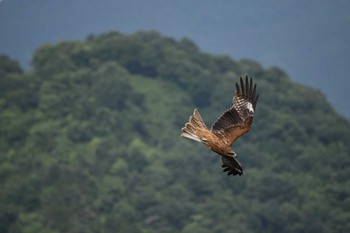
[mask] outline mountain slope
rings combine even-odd
[[[350,126],[349,121],[336,114],[320,91],[291,82],[283,71],[276,67],[264,69],[256,62],[249,60],[235,61],[230,58],[203,53],[192,41],[185,39],[177,41],[154,32],[141,32],[129,35],[113,32],[96,36],[91,36],[84,41],[62,42],[56,45],[42,45],[33,56],[33,71],[23,73],[16,62],[8,58],[0,59],[2,68],[0,106],[1,138],[0,177],[2,194],[0,200],[0,232],[224,232],[229,231],[242,232],[346,232],[350,229],[350,189],[349,178]],[[209,125],[225,110],[231,106],[234,84],[241,75],[253,76],[261,96],[257,108],[252,130],[233,145],[245,170],[244,177],[227,177],[222,173],[219,157],[202,145],[179,138],[180,130],[195,107],[199,107],[205,122]]]

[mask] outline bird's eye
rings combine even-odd
[[[236,154],[234,152],[230,152],[227,154],[234,156]]]

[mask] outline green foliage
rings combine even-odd
[[[21,68],[19,63],[18,62],[11,59],[8,56],[4,55],[0,55],[0,76],[1,80],[5,75],[12,73],[22,73],[22,68]]]
[[[282,70],[276,67],[265,69],[254,60],[235,61],[228,57],[205,54],[189,39],[176,40],[164,37],[156,32],[140,32],[129,35],[112,32],[97,36],[90,36],[86,41],[62,42],[56,45],[44,45],[33,54],[33,71],[23,72],[18,63],[5,56],[0,57],[0,232],[52,233],[67,232],[133,232],[137,233],[164,232],[245,232],[348,232],[350,228],[350,169],[350,122],[336,114],[322,93],[314,89],[293,83]],[[180,130],[195,107],[199,107],[207,123],[213,122],[223,111],[231,106],[235,83],[241,75],[253,76],[261,93],[252,130],[233,145],[245,170],[244,177],[225,177],[221,170],[220,158],[202,145],[179,138]]]

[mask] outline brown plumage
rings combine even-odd
[[[256,92],[256,84],[253,85],[252,78],[249,81],[247,76],[244,81],[241,77],[240,80],[240,85],[236,82],[236,90],[233,99],[233,106],[222,114],[214,123],[210,130],[207,128],[200,114],[197,109],[195,109],[192,116],[190,116],[189,120],[182,129],[181,137],[185,137],[200,142],[202,142],[215,152],[221,156],[223,172],[228,172],[228,175],[243,175],[243,170],[241,165],[237,159],[236,153],[232,150],[231,146],[236,139],[248,132],[250,129],[253,121],[253,117],[259,96]]]

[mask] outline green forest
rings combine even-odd
[[[201,51],[195,43],[186,38],[178,40],[150,31],[127,34],[116,32],[88,36],[84,41],[63,41],[56,44],[44,44],[33,53],[31,70],[23,70],[18,62],[5,55],[0,56],[0,233],[7,233],[113,233],[117,232],[138,233],[194,233],[212,233],[233,232],[237,233],[326,232],[350,232],[350,121],[337,114],[324,95],[318,90],[293,82],[283,70],[277,67],[264,68],[256,61],[247,59],[235,60],[227,56],[215,55]],[[236,82],[245,75],[253,78],[260,96],[252,128],[249,133],[238,139],[233,146],[244,169],[244,176],[231,177],[222,172],[220,157],[203,145],[180,137],[181,130],[196,106],[209,126],[231,105]]]

